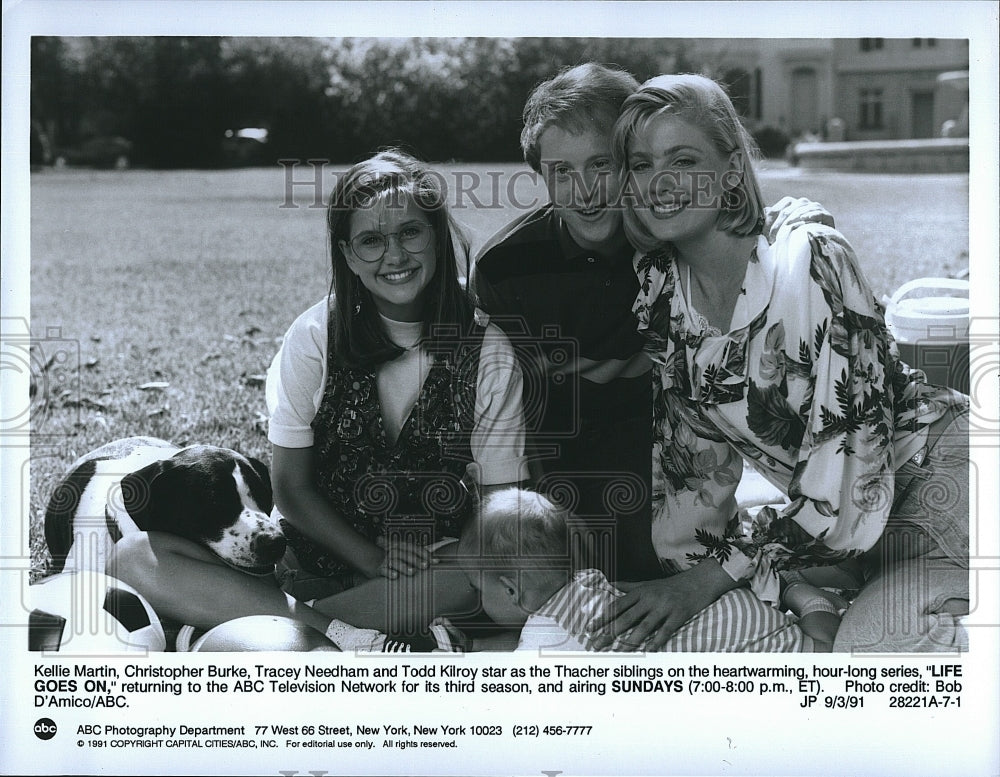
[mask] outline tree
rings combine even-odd
[[[227,93],[227,128],[262,127],[269,131],[266,156],[273,161],[282,158],[328,158],[336,156],[349,134],[342,130],[343,116],[333,109],[334,102],[327,94],[329,83],[329,59],[327,43],[315,38],[237,38],[224,38],[220,46]]]
[[[52,146],[74,140],[76,118],[81,111],[80,72],[63,39],[55,37],[33,36],[31,42],[30,114],[33,135],[44,136],[44,142]]]
[[[36,38],[32,40],[32,122],[51,129],[65,145],[96,136],[120,135],[134,142],[134,161],[154,167],[209,167],[223,164],[222,146],[225,130],[251,126],[268,129],[267,158],[327,158],[339,162],[350,162],[385,145],[399,145],[428,160],[517,160],[522,108],[530,90],[562,68],[590,60],[623,66],[642,80],[656,73],[686,69],[683,42],[659,39],[556,38],[422,38],[400,39],[344,38],[107,37],[103,38]]]

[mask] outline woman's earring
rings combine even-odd
[[[361,299],[360,284],[357,276],[354,276],[354,281],[352,285],[352,296],[354,300],[354,315],[356,316],[360,314],[361,308]]]

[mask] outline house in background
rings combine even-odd
[[[938,80],[943,73],[969,70],[968,40],[925,38],[863,38],[834,40],[835,102],[839,117],[845,121],[849,140],[911,139],[941,137],[943,124],[950,119],[958,119],[968,99],[967,80],[964,93],[952,80]]]
[[[736,106],[751,128],[774,127],[793,137],[808,133],[820,134],[827,120],[834,116],[835,72],[833,65],[833,41],[829,39],[790,39],[689,39],[686,57],[709,75],[725,84]]]
[[[968,103],[968,83],[958,78],[969,66],[968,42],[963,39],[897,38],[789,39],[688,39],[684,57],[703,72],[723,82],[750,128],[774,127],[794,138],[805,136],[826,137],[830,121],[835,118],[843,122],[836,134],[830,132],[830,140],[884,140],[940,137],[946,120],[959,120]]]

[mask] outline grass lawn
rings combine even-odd
[[[292,319],[327,292],[328,278],[324,209],[311,207],[315,198],[312,169],[299,167],[293,180],[311,182],[288,187],[281,168],[224,171],[44,171],[31,178],[31,329],[41,339],[36,363],[44,366],[64,340],[72,356],[62,374],[57,363],[37,369],[39,393],[34,397],[30,501],[32,567],[42,571],[46,555],[40,529],[45,503],[56,480],[74,458],[111,439],[138,434],[157,436],[182,444],[202,442],[231,447],[270,462],[262,377]],[[877,295],[889,293],[910,278],[954,273],[968,265],[968,175],[868,175],[818,172],[779,167],[764,172],[762,182],[769,203],[788,193],[822,202],[855,247]],[[467,230],[474,250],[520,210],[516,207],[544,202],[544,189],[517,165],[441,166],[457,218]],[[334,167],[324,175],[320,196],[327,198],[333,186]]]

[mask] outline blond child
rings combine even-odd
[[[430,627],[439,651],[454,652],[516,650],[582,651],[599,652],[648,649],[648,642],[630,645],[631,630],[614,638],[607,625],[616,599],[624,595],[598,569],[578,569],[577,559],[583,555],[570,541],[572,517],[540,493],[513,487],[492,492],[483,499],[477,515],[469,521],[451,558],[440,560],[445,567],[460,566],[479,595],[482,609],[493,623],[471,636],[445,618],[437,618]],[[732,589],[686,622],[660,649],[666,652],[830,652],[840,615],[832,596],[796,573],[782,580],[782,606],[792,614],[767,605],[747,588]],[[343,651],[408,652],[421,648],[389,637],[375,630],[360,629],[334,619],[326,633]]]
[[[459,543],[458,556],[473,586],[480,592],[483,609],[498,626],[521,630],[516,649],[544,650],[613,651],[646,647],[629,643],[630,631],[611,639],[605,623],[616,599],[623,595],[598,569],[576,569],[573,560],[577,554],[568,541],[571,517],[539,493],[509,487],[486,496],[476,517],[468,523]],[[827,597],[802,579],[785,588],[796,593],[790,605],[813,607],[790,615],[762,602],[746,588],[733,589],[690,619],[661,648],[670,652],[821,652],[830,651],[837,613],[831,613]],[[503,637],[469,640],[443,620],[436,623],[440,644],[442,626],[450,634],[453,647],[476,650],[498,644]]]

